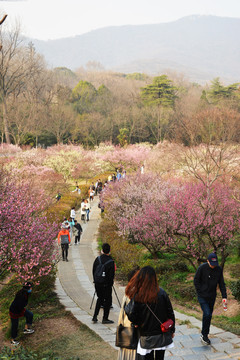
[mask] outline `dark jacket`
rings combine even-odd
[[[28,290],[21,289],[23,290],[18,291],[12,303],[11,303],[9,311],[11,318],[18,318],[24,316],[25,311],[26,311],[25,307],[26,307],[28,303],[28,299],[29,295],[27,291]]]
[[[131,322],[135,325],[139,325],[140,335],[143,336],[150,336],[160,334],[162,333],[161,328],[161,324],[150,311],[144,303],[135,302],[133,313],[128,317]],[[154,313],[162,323],[169,319],[173,320],[174,324],[171,330],[173,334],[175,331],[175,318],[172,306],[169,298],[166,292],[161,288],[159,288],[157,303],[148,304]]]
[[[79,223],[75,223],[77,224],[73,226],[78,230],[78,231],[79,236],[82,231],[83,231],[81,225]]]
[[[198,296],[201,297],[209,299],[215,299],[216,295],[217,286],[219,283],[220,290],[223,298],[227,298],[226,288],[225,285],[224,281],[222,267],[218,266],[211,268],[208,263],[203,263],[205,264],[200,265],[195,275],[194,279],[194,283],[196,290]]]
[[[113,286],[115,271],[115,265],[114,261],[112,261],[108,263],[105,268],[105,281],[104,286]],[[113,260],[111,256],[103,254],[100,256],[102,264],[104,264],[111,259],[112,260]],[[95,270],[97,266],[99,263],[98,257],[97,257],[94,262],[93,265],[92,274],[94,275]]]

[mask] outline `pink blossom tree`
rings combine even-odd
[[[53,169],[46,166],[25,165],[19,168],[15,168],[11,170],[11,173],[14,178],[15,182],[22,181],[27,182],[31,189],[36,192],[40,192],[44,191],[45,197],[45,203],[46,207],[49,207],[53,201],[53,198],[55,203],[55,196],[57,192],[61,192],[61,193],[69,191],[69,186],[62,174],[56,173]]]
[[[102,196],[107,216],[116,221],[120,233],[124,235],[132,242],[140,243],[145,246],[155,257],[159,251],[172,252],[188,261],[196,268],[199,262],[206,260],[208,252],[215,251],[221,256],[221,263],[223,267],[229,253],[229,249],[233,246],[240,228],[240,204],[233,198],[231,189],[225,185],[215,182],[211,187],[207,187],[202,182],[196,183],[183,183],[179,180],[166,181],[149,174],[145,176],[132,176],[125,181],[109,185]]]
[[[101,163],[97,160],[95,155],[94,152],[90,151],[84,151],[82,154],[81,158],[76,162],[72,168],[72,170],[71,174],[74,179],[84,179],[87,181],[86,182],[91,178],[98,175],[101,171]]]
[[[163,224],[164,215],[160,210],[160,206],[163,199],[164,195],[168,188],[168,182],[161,179],[155,175],[151,174],[145,174],[140,176],[136,175],[128,176],[126,180],[108,185],[107,189],[103,191],[102,198],[106,211],[108,217],[115,221],[118,227],[120,234],[126,236],[130,242],[136,243],[140,243],[147,248],[152,255],[156,257],[157,253],[161,252],[166,243],[166,235],[164,234],[163,227],[159,226],[159,224]]]
[[[168,247],[174,252],[185,258],[194,265],[205,260],[209,252],[214,251],[221,255],[221,265],[223,266],[229,254],[229,249],[235,244],[240,228],[240,204],[233,198],[231,189],[225,185],[215,182],[210,188],[202,183],[192,183],[184,184],[181,189],[168,197],[163,210],[168,214],[168,223],[166,231],[168,235]]]
[[[128,145],[127,147],[123,147],[117,146],[115,147],[114,151],[105,152],[102,156],[102,160],[103,160],[109,164],[109,169],[114,172],[118,167],[130,171],[137,171],[147,158],[151,150],[149,146],[137,145]]]
[[[1,172],[0,178],[0,229],[0,263],[1,275],[8,271],[15,274],[19,281],[33,280],[36,284],[40,282],[41,277],[48,275],[55,265],[57,258],[55,247],[58,225],[54,223],[50,223],[43,214],[43,210],[45,206],[45,200],[42,193],[33,193],[27,184],[15,184],[8,174]]]

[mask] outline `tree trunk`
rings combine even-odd
[[[12,143],[10,141],[9,129],[8,127],[7,110],[7,106],[5,98],[3,100],[3,116],[4,130],[6,142],[8,144]]]
[[[157,137],[157,141],[160,142],[161,142],[162,133],[161,128],[161,108],[162,107],[158,106],[158,122]]]

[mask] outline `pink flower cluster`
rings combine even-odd
[[[20,281],[27,280],[31,280],[37,283],[41,277],[49,274],[57,259],[57,255],[55,251],[55,244],[58,228],[57,224],[53,224],[49,223],[43,213],[45,205],[45,199],[42,193],[34,193],[28,184],[15,184],[6,173],[1,173],[0,178],[0,191],[1,195],[0,200],[0,263],[1,273],[8,271],[15,273],[17,277]]]

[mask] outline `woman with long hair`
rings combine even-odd
[[[172,306],[169,298],[165,291],[157,285],[158,284],[155,270],[150,266],[144,267],[135,274],[129,282],[126,288],[125,294],[134,304],[130,313],[127,313],[129,319],[133,324],[139,328],[140,336],[137,349],[137,359],[140,360],[163,360],[166,349],[173,347],[173,340],[175,329],[175,318]],[[169,332],[161,332],[161,324],[172,318],[173,324]]]

